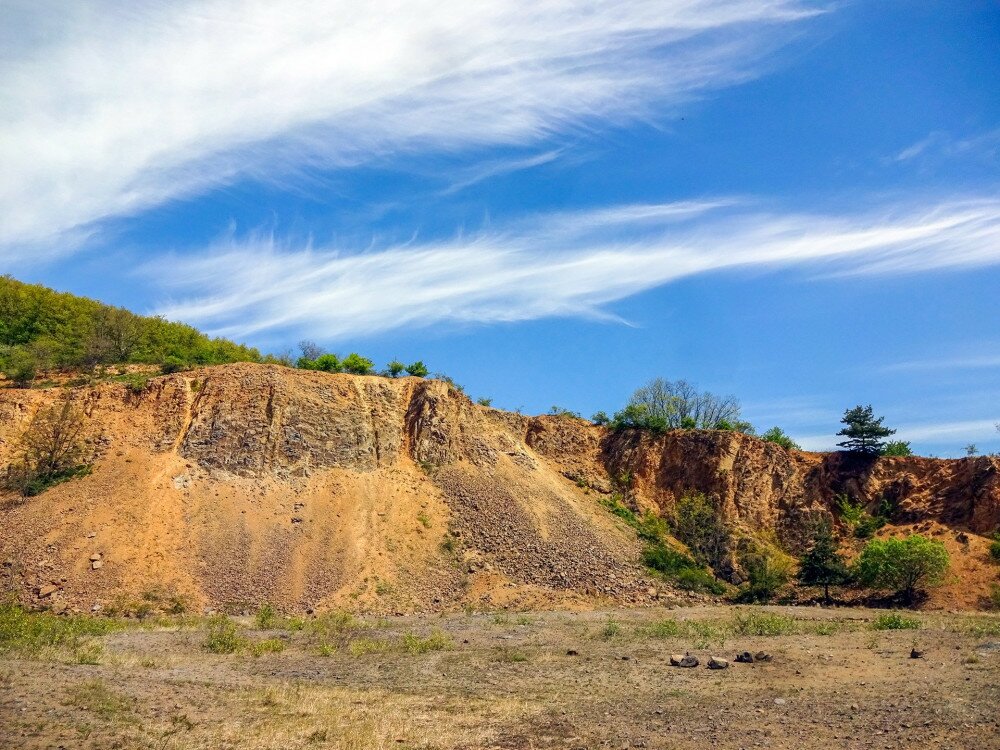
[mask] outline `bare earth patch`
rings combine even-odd
[[[416,616],[364,622],[345,616],[320,623],[280,620],[266,632],[242,620],[235,654],[210,653],[207,623],[133,627],[92,638],[94,658],[78,659],[79,645],[29,653],[12,649],[0,656],[0,748],[358,748],[839,748],[996,747],[1000,729],[1000,618],[959,615],[906,615],[900,629],[874,629],[901,623],[864,609],[705,607],[700,608]],[[690,652],[701,660],[697,669],[670,667],[670,655]],[[739,652],[769,652],[771,661],[743,664],[732,661]],[[730,660],[729,669],[707,670],[712,654]]]

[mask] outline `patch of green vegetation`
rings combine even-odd
[[[853,503],[848,495],[844,494],[836,497],[841,520],[851,529],[855,537],[863,540],[871,537],[888,523],[894,508],[893,503],[884,497],[879,500],[874,514],[869,513],[861,503]]]
[[[725,645],[728,628],[726,624],[710,621],[690,621],[687,625],[688,635],[695,637],[695,648],[701,649],[705,649],[715,645],[721,648]]]
[[[427,514],[423,512],[417,513],[417,519],[420,524],[425,528],[431,528],[431,521]]]
[[[835,634],[841,630],[841,628],[838,623],[832,622],[821,622],[816,624],[812,628],[812,632],[817,635],[826,636],[830,636]]]
[[[274,628],[278,621],[279,617],[278,613],[272,605],[265,603],[258,610],[255,617],[255,621],[258,629],[267,630]]]
[[[1000,618],[983,617],[973,619],[964,625],[967,632],[975,637],[993,637],[1000,636]]]
[[[447,649],[451,647],[451,639],[443,631],[436,630],[428,636],[423,638],[411,633],[404,634],[401,641],[401,646],[403,651],[411,654],[419,654]]]
[[[123,383],[128,391],[134,394],[138,395],[144,392],[153,376],[153,374],[133,372],[112,377],[111,380],[115,382],[119,382]]]
[[[601,632],[601,636],[606,639],[613,638],[621,633],[621,626],[619,622],[613,618],[609,617],[604,626]]]
[[[943,543],[916,534],[903,538],[876,539],[868,542],[862,551],[855,566],[857,580],[864,585],[877,589],[893,591],[908,602],[912,602],[919,591],[942,583],[949,566],[949,555]]]
[[[733,617],[732,629],[735,634],[749,636],[779,636],[793,634],[799,632],[799,626],[793,618],[756,609],[751,609],[745,612],[737,612]]]
[[[647,628],[645,632],[654,637],[674,637],[682,635],[682,630],[681,625],[677,620],[667,618],[656,622]]]
[[[623,502],[623,496],[616,492],[600,500],[601,504],[632,527],[640,538],[648,543],[643,551],[643,561],[646,566],[673,581],[682,589],[718,595],[726,593],[726,586],[695,560],[673,548],[667,540],[671,528],[664,519],[648,511],[640,516]],[[627,487],[631,482],[631,476],[623,475],[616,483]]]
[[[994,534],[993,540],[990,545],[989,550],[990,559],[995,563],[1000,564],[1000,533]]]
[[[15,446],[13,457],[0,478],[0,484],[3,488],[16,491],[25,497],[36,496],[53,486],[91,472],[87,447],[85,416],[82,409],[69,399],[63,399],[37,412]]]
[[[0,369],[18,385],[29,385],[38,372],[55,368],[75,368],[129,362],[156,364],[177,361],[187,364],[206,365],[240,361],[263,361],[259,351],[224,339],[212,339],[187,325],[169,322],[160,317],[145,317],[89,299],[55,291],[39,285],[24,284],[7,275],[0,277],[0,310],[4,311],[0,325]]]
[[[123,623],[106,618],[73,615],[59,616],[46,612],[31,612],[12,601],[0,601],[0,652],[15,651],[27,654],[36,654],[46,648],[56,647],[77,648],[81,639],[105,635],[125,627]]]
[[[880,615],[873,620],[871,624],[871,629],[880,631],[887,630],[895,630],[918,629],[922,626],[919,619],[905,616],[897,612],[888,613]]]
[[[203,648],[211,653],[220,654],[234,654],[247,646],[248,642],[246,638],[242,636],[235,622],[222,614],[209,620],[206,637],[203,643]]]

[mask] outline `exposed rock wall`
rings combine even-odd
[[[19,436],[38,409],[67,394],[86,411],[99,456],[93,475],[61,485],[24,504],[0,497],[2,584],[31,595],[56,579],[60,598],[103,601],[161,583],[208,605],[269,600],[293,608],[320,606],[407,610],[481,602],[524,602],[531,591],[549,604],[559,598],[603,596],[632,603],[663,595],[663,585],[646,578],[635,533],[616,520],[597,500],[611,491],[624,492],[640,506],[668,515],[679,498],[690,491],[704,492],[729,524],[752,533],[773,533],[792,550],[801,542],[803,528],[813,515],[832,511],[839,493],[873,506],[883,497],[892,501],[896,525],[934,523],[958,531],[985,535],[1000,527],[1000,464],[997,459],[858,458],[793,451],[738,433],[710,431],[614,432],[563,416],[528,417],[478,406],[443,382],[305,372],[243,363],[157,378],[138,394],[118,382],[74,390],[22,391],[0,388],[0,468],[13,459]],[[90,569],[89,554],[103,553],[100,572]]]

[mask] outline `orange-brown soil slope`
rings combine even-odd
[[[531,418],[477,406],[443,382],[306,372],[244,363],[156,378],[138,394],[116,383],[72,390],[0,390],[0,467],[13,459],[19,437],[38,410],[66,393],[83,408],[95,453],[94,472],[22,502],[10,495],[0,500],[0,583],[26,600],[82,609],[177,596],[196,607],[252,608],[266,601],[290,610],[336,607],[376,611],[420,611],[469,605],[572,606],[603,600],[638,602],[675,595],[644,573],[637,536],[597,501],[615,488],[635,505],[667,513],[680,495],[693,490],[706,492],[729,523],[749,534],[765,534],[794,550],[811,516],[829,511],[837,492],[872,504],[885,495],[896,505],[895,522],[936,534],[950,545],[960,577],[936,595],[938,605],[976,606],[996,573],[986,560],[986,535],[1000,524],[1000,486],[997,459],[884,459],[862,464],[840,456],[800,453],[734,433],[687,431],[659,435],[610,432],[578,420],[555,417]]]

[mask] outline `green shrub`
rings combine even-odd
[[[761,435],[761,439],[765,441],[774,443],[788,450],[801,450],[801,446],[790,437],[782,431],[779,427],[775,426]]]
[[[5,488],[21,492],[26,497],[35,496],[52,486],[76,477],[84,476],[90,473],[91,467],[85,460],[87,434],[83,411],[67,398],[37,413],[26,430],[22,434],[14,451],[14,457],[1,481]]]
[[[553,405],[550,409],[549,414],[553,416],[577,419],[582,419],[580,413],[573,411],[557,405]]]
[[[38,364],[36,358],[26,349],[22,347],[11,347],[0,359],[0,371],[18,387],[28,387],[37,375]]]
[[[788,583],[791,577],[791,571],[790,562],[784,557],[773,552],[765,550],[760,550],[744,556],[741,562],[749,580],[741,590],[739,597],[740,601],[755,602],[765,602],[774,599],[777,595]]]
[[[990,591],[990,599],[993,609],[1000,609],[1000,584],[991,584]]]
[[[396,378],[400,376],[404,372],[406,367],[405,364],[397,360],[393,360],[388,363],[386,370],[386,373],[389,377]]]
[[[891,456],[906,457],[914,455],[908,441],[887,441],[880,452],[884,456]]]
[[[145,391],[152,377],[150,374],[133,372],[118,376],[114,378],[115,381],[123,383],[128,391],[133,394],[138,395]]]
[[[358,354],[352,352],[342,361],[341,366],[345,372],[359,375],[372,374],[374,367],[373,361]]]
[[[917,618],[906,617],[896,612],[880,615],[873,620],[870,627],[874,630],[893,630],[918,629],[922,626],[920,622]]]
[[[326,372],[335,373],[341,372],[344,368],[343,364],[335,354],[329,353],[325,353],[316,357],[311,363],[310,369]]]
[[[685,570],[699,567],[697,563],[690,557],[662,543],[648,544],[643,553],[644,563],[649,567],[666,575],[676,575]]]
[[[405,371],[411,376],[424,378],[429,374],[429,370],[425,364],[421,361],[417,361],[406,366]]]
[[[856,569],[859,582],[872,588],[893,590],[909,601],[913,601],[918,589],[938,585],[942,582],[949,565],[949,557],[943,543],[928,539],[920,535],[912,535],[903,539],[895,538],[870,541],[862,551],[857,563]]]
[[[718,596],[725,594],[727,590],[726,585],[706,570],[701,568],[689,568],[679,571],[675,576],[675,581],[679,588],[700,593],[708,593]]]
[[[255,619],[258,629],[267,630],[274,628],[279,619],[279,615],[272,605],[265,603],[258,610]]]
[[[224,615],[219,615],[210,620],[206,637],[203,646],[209,652],[219,654],[233,654],[247,646],[247,641],[240,633],[235,623]]]
[[[884,497],[879,500],[875,515],[870,514],[861,503],[853,504],[847,495],[841,495],[836,497],[842,521],[851,529],[856,537],[860,539],[866,539],[871,537],[889,522],[893,509],[892,503]]]
[[[696,561],[717,569],[728,556],[731,545],[731,533],[712,503],[703,493],[689,493],[678,500],[671,518],[670,523],[676,537],[690,549]]]
[[[1000,564],[1000,535],[995,535],[994,539],[991,543],[989,549],[989,554],[992,561],[996,563]]]
[[[492,407],[492,398],[482,397],[476,400],[476,402],[479,406],[488,407]]]
[[[161,373],[165,375],[180,372],[190,368],[190,364],[176,356],[172,356],[164,359],[160,367]]]

